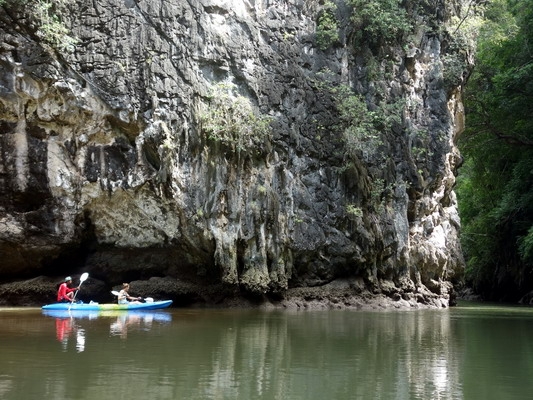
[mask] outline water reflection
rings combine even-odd
[[[125,313],[119,314],[114,322],[110,326],[110,334],[126,340],[128,334],[128,330],[150,330],[154,321],[170,322],[172,318],[170,314],[160,312],[156,313],[142,312],[144,313]]]
[[[56,318],[56,336],[57,340],[61,343],[61,347],[63,351],[68,351],[68,344],[72,334],[74,335],[75,339],[76,346],[75,347],[77,352],[83,352],[85,349],[85,332],[83,328],[77,326],[72,318]]]
[[[109,329],[110,336],[118,336],[123,339],[127,339],[128,329],[143,330],[150,330],[154,321],[163,322],[170,322],[172,318],[170,313],[159,311],[155,312],[145,311],[134,312],[130,311],[90,311],[42,310],[43,315],[55,318],[56,338],[61,344],[62,351],[69,351],[69,342],[74,336],[75,342],[75,350],[79,353],[85,351],[86,331],[78,321],[83,319],[92,320],[100,318],[104,318],[111,321]]]
[[[49,317],[59,318],[80,319],[88,319],[92,320],[100,318],[109,318],[120,317],[145,319],[150,321],[169,322],[172,320],[172,315],[168,312],[158,310],[154,311],[147,310],[143,311],[110,310],[94,310],[90,311],[80,310],[42,310],[42,314]]]
[[[533,347],[529,338],[533,325],[533,309],[512,317],[492,312],[485,314],[465,309],[408,312],[351,312],[347,311],[307,312],[268,312],[233,310],[173,310],[169,312],[145,313],[68,314],[25,317],[7,317],[0,312],[0,397],[11,400],[47,398],[93,400],[116,399],[118,387],[122,398],[138,398],[141,393],[149,393],[151,399],[306,399],[458,399],[526,399],[533,390]]]
[[[457,340],[448,311],[436,312],[382,313],[324,312],[295,313],[281,312],[268,313],[220,311],[216,312],[195,312],[184,315],[173,325],[171,335],[161,338],[153,352],[158,358],[145,357],[138,373],[149,374],[157,367],[159,381],[172,391],[174,398],[281,399],[287,398],[386,399],[459,399],[463,398],[461,385],[460,356],[463,352],[461,340]]]
[[[56,336],[59,342],[66,342],[64,341],[69,339],[68,338],[72,329],[73,322],[72,319],[68,318],[56,318]]]

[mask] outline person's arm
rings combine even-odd
[[[129,300],[133,301],[141,299],[138,297],[134,297],[130,296],[126,291],[125,293],[125,297]]]

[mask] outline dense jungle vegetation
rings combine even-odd
[[[466,130],[460,139],[459,146],[465,162],[459,172],[457,191],[462,222],[462,242],[467,262],[466,280],[485,300],[517,301],[533,289],[533,2],[529,0],[493,0],[485,3],[484,19],[479,31],[476,61],[476,65],[467,85],[465,95],[466,117]]]

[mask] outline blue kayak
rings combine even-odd
[[[169,307],[172,303],[172,300],[166,300],[162,301],[157,301],[141,303],[115,304],[111,303],[101,304],[93,302],[87,303],[55,303],[46,305],[41,308],[44,310],[55,310],[78,311],[108,311],[119,310],[123,311],[134,310],[155,310]]]

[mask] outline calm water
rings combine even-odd
[[[340,399],[484,399],[531,399],[533,389],[533,309],[468,305],[450,309],[399,312],[324,311],[310,312],[219,310],[171,310],[164,312],[136,314],[43,315],[40,309],[0,309],[0,400],[65,399],[109,400],[160,399]]]

